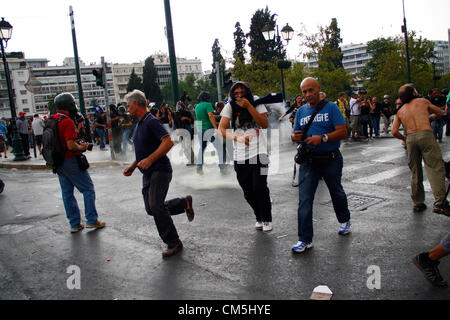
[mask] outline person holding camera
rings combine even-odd
[[[372,140],[373,133],[372,120],[371,115],[371,111],[373,108],[372,102],[370,97],[365,97],[363,101],[361,102],[360,109],[361,112],[360,117],[360,122],[362,129],[362,135],[368,142],[371,138]]]
[[[92,148],[92,144],[77,141],[77,132],[73,119],[77,114],[77,109],[73,95],[69,93],[61,93],[55,97],[54,102],[57,113],[51,117],[55,120],[62,118],[57,126],[59,138],[64,152],[64,163],[55,169],[60,183],[65,211],[71,227],[71,233],[75,233],[84,229],[84,225],[81,222],[81,216],[77,201],[74,195],[75,186],[83,195],[85,208],[86,228],[104,228],[105,222],[99,222],[95,202],[95,194],[94,185],[87,170],[81,170],[77,157],[82,153],[86,151],[89,147]]]
[[[301,82],[301,90],[308,103],[297,111],[294,128],[291,138],[293,142],[303,142],[308,151],[309,157],[300,165],[299,183],[298,230],[299,241],[292,247],[293,252],[300,253],[313,247],[313,224],[312,220],[314,196],[321,176],[328,187],[337,219],[341,225],[338,232],[342,236],[350,233],[350,213],[346,194],[341,183],[343,164],[343,159],[339,150],[341,142],[347,136],[346,121],[336,104],[325,100],[320,100],[320,85],[316,79],[308,77]],[[304,137],[304,129],[308,129]],[[310,119],[314,116],[314,122]]]

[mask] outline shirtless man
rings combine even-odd
[[[404,105],[397,112],[392,128],[392,134],[397,138],[406,142],[408,157],[408,164],[412,173],[411,186],[411,197],[414,203],[414,212],[420,212],[426,210],[425,199],[425,194],[423,184],[422,157],[424,162],[427,174],[435,200],[433,212],[450,216],[450,209],[448,201],[446,200],[445,173],[444,163],[439,145],[437,144],[430,125],[430,118],[442,117],[443,113],[440,108],[436,107],[426,99],[420,98],[418,93],[412,84],[406,84],[399,89],[399,97]],[[400,124],[405,128],[407,135],[406,137],[399,132]]]

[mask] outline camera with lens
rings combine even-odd
[[[312,157],[312,155],[313,149],[312,149],[308,147],[306,142],[304,141],[300,141],[297,147],[297,153],[294,158],[295,162],[298,164],[303,164],[310,160]]]
[[[88,149],[88,151],[92,151],[93,149],[93,143],[88,143],[87,151]],[[80,143],[84,143],[86,142],[80,139],[78,139],[77,142]]]

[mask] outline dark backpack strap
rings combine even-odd
[[[65,119],[66,119],[70,118],[66,116],[62,116],[60,117],[53,120],[55,120],[56,128],[56,132],[61,148],[64,153],[64,158],[66,152],[61,141],[61,136],[60,138],[58,126],[61,121]]]
[[[306,126],[303,132],[303,139],[301,140],[305,140],[306,138],[306,134],[312,124],[313,121],[316,116],[320,111],[328,102],[325,98],[323,101],[322,99],[319,103],[315,108],[315,110],[311,116],[309,121]]]

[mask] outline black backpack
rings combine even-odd
[[[42,153],[47,165],[52,167],[54,173],[56,173],[56,169],[61,166],[64,161],[65,152],[60,141],[58,130],[58,125],[62,120],[68,118],[64,116],[57,119],[50,118],[47,122],[44,128],[42,139]]]

